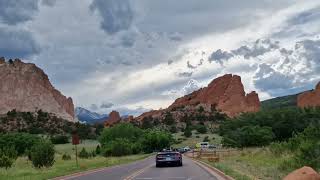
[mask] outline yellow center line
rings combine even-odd
[[[136,171],[130,175],[123,179],[124,180],[132,180],[136,177],[143,173],[144,172],[149,168],[155,165],[153,164],[150,165],[145,167],[137,171]]]

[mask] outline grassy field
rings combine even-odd
[[[199,134],[195,131],[192,131],[192,136],[188,138],[186,138],[183,134],[183,132],[181,132],[173,134],[174,138],[177,140],[182,140],[182,142],[177,144],[173,145],[174,148],[184,147],[186,146],[193,147],[198,143],[203,141],[207,135],[210,141],[208,142],[211,144],[219,145],[221,142],[222,137],[216,134],[207,133],[205,134]]]
[[[208,163],[224,172],[234,178],[242,180],[253,179],[275,180],[279,180],[289,173],[288,171],[282,170],[281,166],[286,157],[277,157],[271,153],[268,149],[264,148],[255,148],[251,149],[246,149],[239,151],[239,152],[228,157],[224,157],[219,160],[221,161],[217,163],[207,162]]]
[[[46,179],[69,174],[82,171],[103,167],[113,166],[114,165],[123,164],[131,162],[145,158],[149,156],[148,154],[135,155],[119,157],[110,157],[106,158],[104,157],[98,156],[94,158],[86,159],[79,159],[79,167],[76,166],[74,152],[72,144],[66,144],[64,145],[56,145],[55,148],[57,152],[56,154],[54,166],[50,168],[38,169],[33,168],[31,162],[25,157],[19,157],[15,163],[13,167],[7,170],[3,169],[0,169],[0,180],[35,180]],[[83,147],[90,151],[95,149],[97,142],[95,141],[86,141],[78,146],[79,151]],[[65,153],[72,155],[72,159],[68,161],[62,160],[62,154]]]

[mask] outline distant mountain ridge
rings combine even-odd
[[[291,107],[297,107],[297,98],[300,93],[296,94],[290,95],[279,97],[277,97],[270,99],[262,101],[261,102],[261,108],[264,109],[275,109]]]
[[[107,120],[108,116],[107,114],[101,114],[94,112],[92,112],[84,108],[80,107],[76,107],[75,111],[75,115],[78,119],[80,121],[88,124],[103,123],[106,118]]]

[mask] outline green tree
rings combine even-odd
[[[31,160],[34,167],[39,168],[46,167],[52,167],[55,161],[54,159],[55,155],[54,145],[49,141],[45,140],[42,140],[40,141],[34,145],[32,147],[30,150]]]
[[[100,145],[97,145],[96,150],[95,149],[96,154],[100,154],[101,153],[101,149]]]
[[[192,133],[191,128],[187,127],[184,132],[184,136],[187,137],[191,137],[192,135]]]
[[[83,148],[82,149],[79,153],[79,157],[85,159],[89,158],[89,153],[85,150],[87,149]]]
[[[165,115],[164,121],[163,119],[164,124],[169,125],[169,126],[174,124],[175,123],[175,119],[174,121],[172,114],[169,112],[168,111]]]
[[[197,132],[202,133],[200,134],[205,134],[207,131],[207,129],[205,125],[198,125],[196,128]]]

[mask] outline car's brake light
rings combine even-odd
[[[180,158],[182,156],[179,154],[175,154],[175,157]]]

